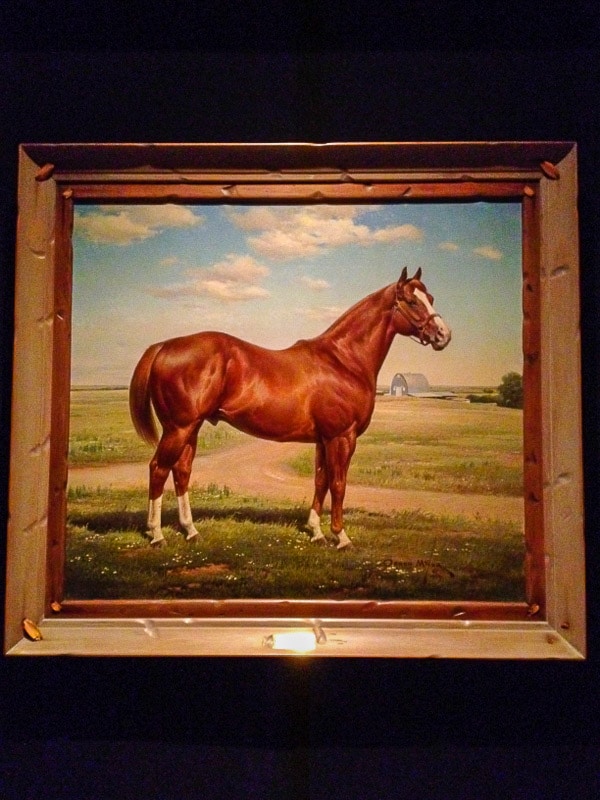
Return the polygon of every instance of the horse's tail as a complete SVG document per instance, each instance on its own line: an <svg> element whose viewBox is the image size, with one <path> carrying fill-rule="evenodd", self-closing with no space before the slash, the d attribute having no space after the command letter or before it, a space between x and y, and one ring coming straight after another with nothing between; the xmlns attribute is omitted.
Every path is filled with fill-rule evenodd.
<svg viewBox="0 0 600 800"><path fill-rule="evenodd" d="M159 436L153 411L149 388L149 380L156 355L162 347L162 342L148 348L142 356L135 369L131 381L129 391L129 398L130 414L136 431L143 440L152 445L156 445L159 440Z"/></svg>

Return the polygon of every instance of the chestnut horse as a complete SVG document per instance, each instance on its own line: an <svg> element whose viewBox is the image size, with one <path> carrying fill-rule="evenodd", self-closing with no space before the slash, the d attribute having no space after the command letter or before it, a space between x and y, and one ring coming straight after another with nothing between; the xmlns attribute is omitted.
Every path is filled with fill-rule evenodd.
<svg viewBox="0 0 600 800"><path fill-rule="evenodd" d="M137 433L150 444L158 445L149 466L148 535L155 546L164 540L161 528L162 493L170 470L173 474L181 526L189 540L198 535L192 519L188 489L199 429L205 420L214 425L222 421L256 437L278 441L312 442L316 444L315 491L307 525L313 542L325 540L319 521L328 490L331 495L331 529L340 550L351 543L343 527L343 505L348 467L358 438L368 427L374 407L377 376L396 334L417 338L420 343L441 351L451 340L451 331L433 307L433 299L421 280L421 268L409 279L405 267L398 281L370 295L349 309L321 335L309 340L301 340L285 350L271 351L221 332L202 332L150 345L136 366L130 385L130 411ZM159 440L153 409L163 429Z"/></svg>

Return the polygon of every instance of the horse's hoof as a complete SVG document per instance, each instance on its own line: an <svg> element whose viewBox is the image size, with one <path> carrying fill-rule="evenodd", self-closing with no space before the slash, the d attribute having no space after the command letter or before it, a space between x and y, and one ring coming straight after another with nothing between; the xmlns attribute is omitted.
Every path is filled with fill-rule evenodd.
<svg viewBox="0 0 600 800"><path fill-rule="evenodd" d="M195 530L192 532L187 534L186 537L186 541L190 541L194 539L194 538L198 536L198 532L199 531Z"/></svg>
<svg viewBox="0 0 600 800"><path fill-rule="evenodd" d="M165 540L163 537L162 539L154 540L150 542L150 546L154 548L159 548L165 545Z"/></svg>
<svg viewBox="0 0 600 800"><path fill-rule="evenodd" d="M326 544L326 539L325 535L321 533L322 534L316 534L311 537L310 542L314 544L320 544L318 545Z"/></svg>
<svg viewBox="0 0 600 800"><path fill-rule="evenodd" d="M341 550L352 545L351 541L343 529L337 536L338 542L335 549Z"/></svg>

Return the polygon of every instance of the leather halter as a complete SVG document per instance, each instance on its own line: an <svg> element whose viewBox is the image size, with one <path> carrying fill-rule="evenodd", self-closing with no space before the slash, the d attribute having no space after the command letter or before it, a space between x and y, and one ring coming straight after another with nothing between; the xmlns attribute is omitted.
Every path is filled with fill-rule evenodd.
<svg viewBox="0 0 600 800"><path fill-rule="evenodd" d="M429 314L423 322L420 322L409 313L408 309L403 307L401 303L407 303L405 299L399 300L397 298L393 311L397 311L401 313L404 318L417 330L418 338L412 334L408 337L426 347L430 342L424 340L425 333L425 329L433 318L442 316L436 312Z"/></svg>

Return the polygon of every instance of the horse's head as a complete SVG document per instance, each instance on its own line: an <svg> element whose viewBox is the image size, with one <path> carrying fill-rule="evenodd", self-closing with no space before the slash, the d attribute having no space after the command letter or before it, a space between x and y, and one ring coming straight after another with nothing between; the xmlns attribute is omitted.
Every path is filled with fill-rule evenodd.
<svg viewBox="0 0 600 800"><path fill-rule="evenodd" d="M433 308L433 298L421 280L422 269L420 267L412 278L408 278L407 268L405 266L396 287L396 296L393 310L394 324L397 333L404 335L418 337L418 341L424 345L431 345L434 350L438 351L444 349L451 340L451 332L439 313Z"/></svg>

